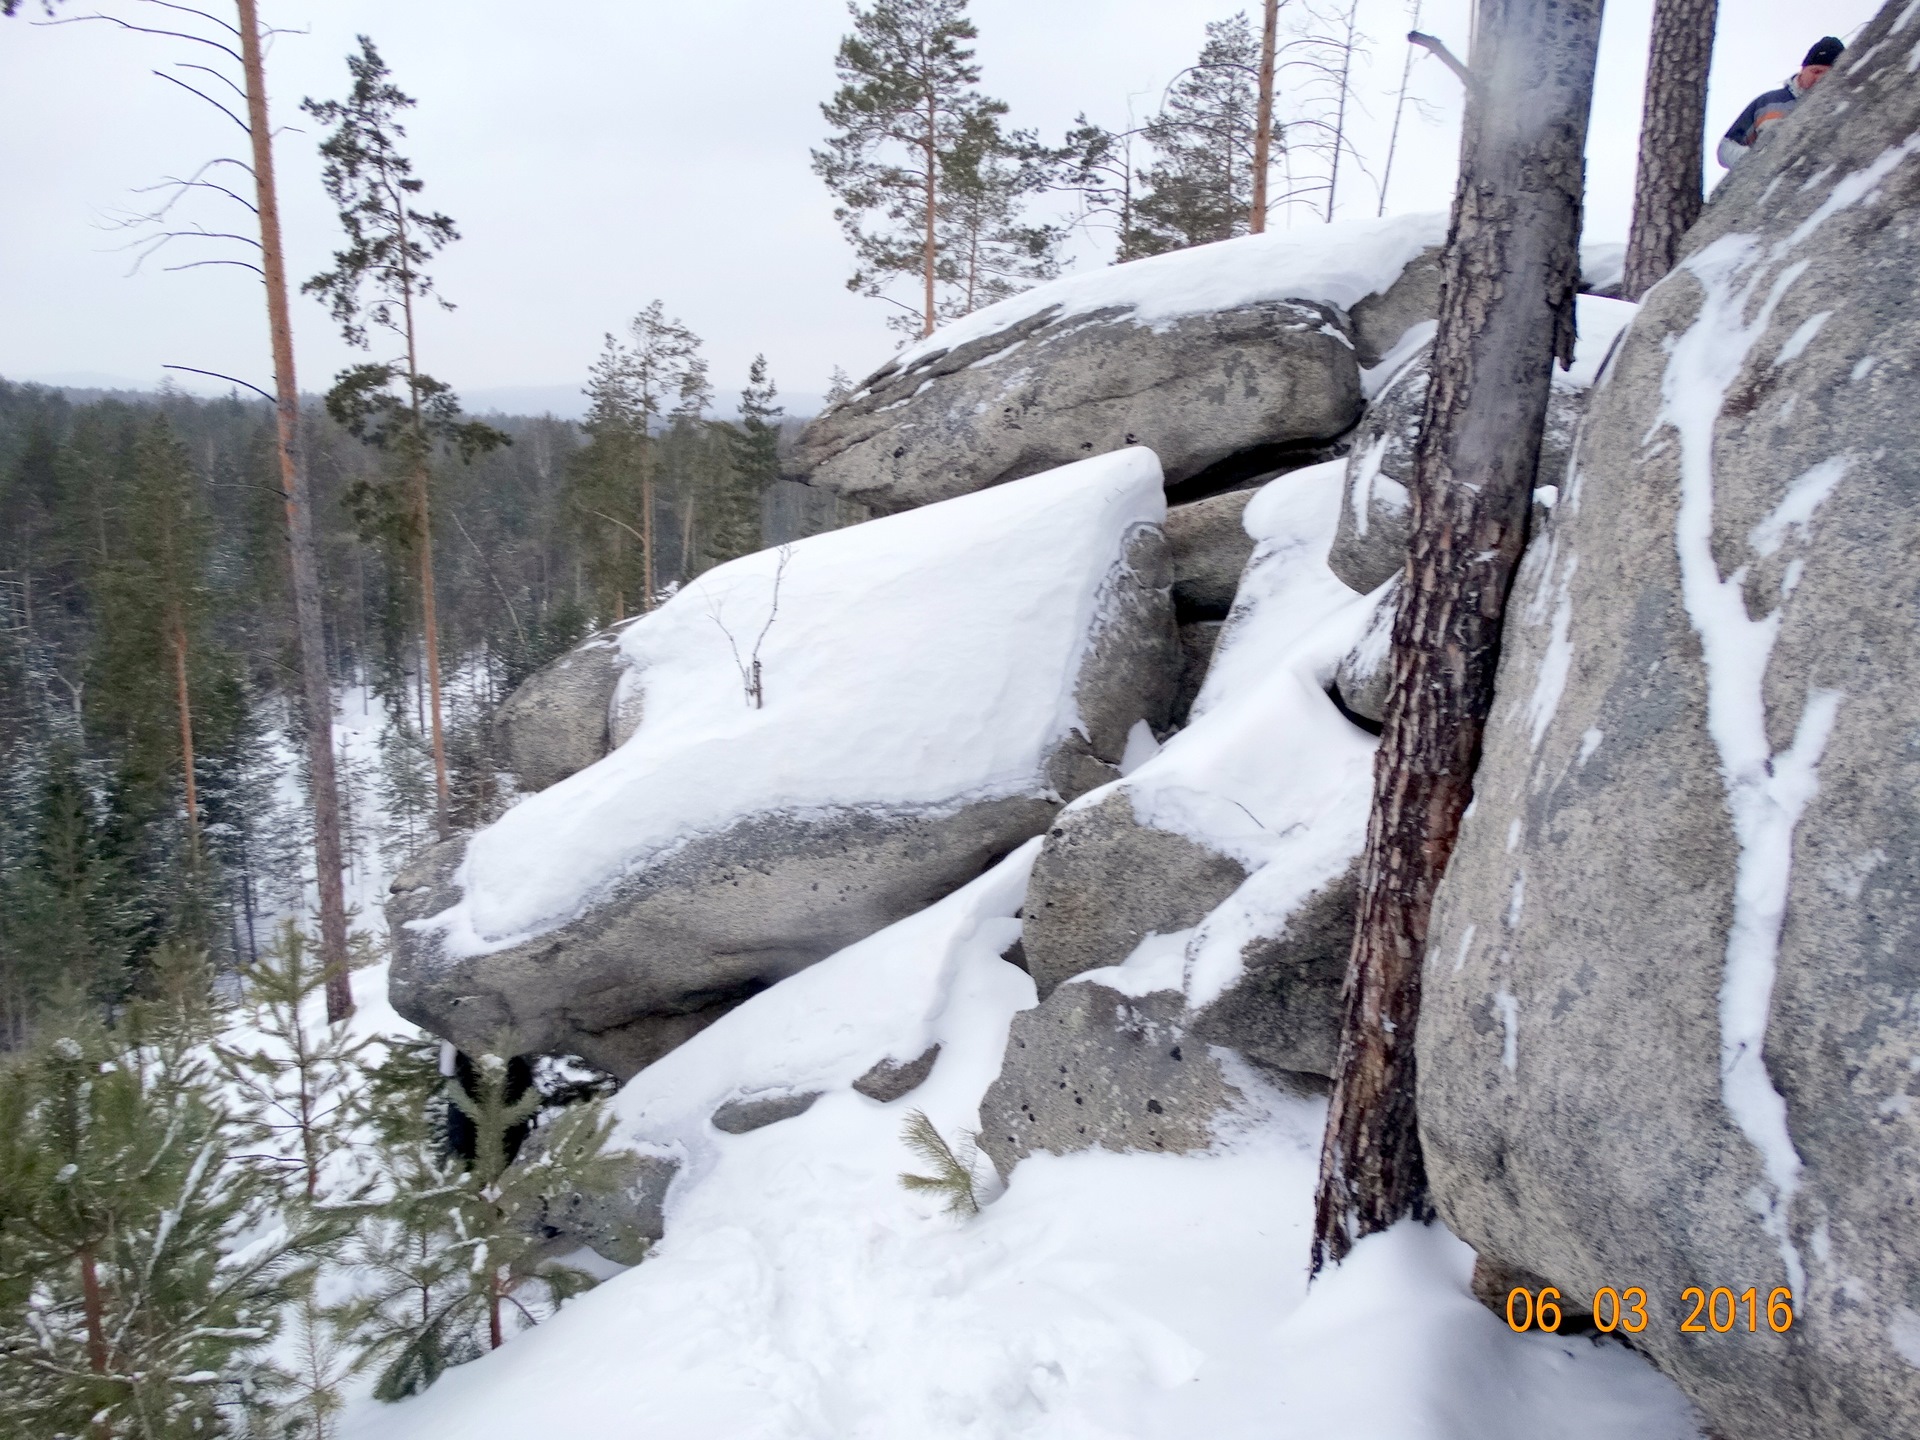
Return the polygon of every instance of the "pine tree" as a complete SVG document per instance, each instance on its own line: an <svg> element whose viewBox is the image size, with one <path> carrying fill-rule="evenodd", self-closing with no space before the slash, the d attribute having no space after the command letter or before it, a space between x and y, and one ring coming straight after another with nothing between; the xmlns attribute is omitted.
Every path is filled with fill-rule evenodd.
<svg viewBox="0 0 1920 1440"><path fill-rule="evenodd" d="M370 38L359 36L360 51L346 60L354 83L345 101L304 101L302 109L334 130L321 145L327 194L336 203L349 246L335 254L333 268L310 279L302 289L326 299L348 342L365 349L370 343L368 324L390 332L404 346L400 358L352 366L341 372L327 398L328 412L355 435L394 456L399 487L361 493L362 513L383 512L411 550L418 568L436 782L436 832L444 840L450 832L450 787L446 754L430 489L435 453L449 449L466 459L510 442L505 434L478 421L464 420L452 388L419 368L418 308L437 296L426 264L459 236L450 217L414 207L423 185L396 146L407 134L398 117L416 102L397 88Z"/></svg>
<svg viewBox="0 0 1920 1440"><path fill-rule="evenodd" d="M420 1392L449 1368L503 1344L511 1327L532 1324L594 1283L591 1276L554 1259L542 1220L568 1196L610 1194L631 1182L632 1157L607 1148L613 1120L598 1103L568 1107L522 1149L517 1140L543 1103L539 1090L515 1086L507 1060L481 1056L470 1066L471 1083L442 1086L428 1045L399 1048L372 1078L370 1111L383 1117L375 1155L384 1199L356 1235L350 1255L363 1286L353 1325L369 1361L382 1365L373 1393L389 1402ZM442 1095L471 1133L473 1158L454 1155L431 1118L433 1100Z"/></svg>
<svg viewBox="0 0 1920 1440"><path fill-rule="evenodd" d="M1011 289L1047 271L1058 232L1018 223L1019 202L1048 183L1052 159L1025 134L1003 135L999 124L1008 107L976 90L980 72L968 43L978 37L963 0L875 0L869 8L851 7L855 29L843 39L834 63L842 85L821 111L834 132L823 149L813 152L813 166L837 199L836 217L856 253L857 268L847 285L858 293L889 299L904 311L890 323L911 333L929 335L940 321L985 303L989 274ZM917 280L917 306L894 299L886 289L901 278Z"/></svg>
<svg viewBox="0 0 1920 1440"><path fill-rule="evenodd" d="M1134 228L1123 239L1123 251L1130 256L1158 253L1247 234L1253 195L1253 161L1257 138L1260 49L1245 13L1206 24L1206 40L1195 63L1169 86L1163 108L1144 128L1159 157L1140 177L1146 188L1134 204Z"/></svg>
<svg viewBox="0 0 1920 1440"><path fill-rule="evenodd" d="M232 1155L213 1077L175 1025L115 1033L81 1020L39 1050L0 1069L0 1116L6 1120L0 1176L0 1382L20 1433L116 1436L171 1440L245 1428L238 1418L258 1409L281 1379L265 1356L284 1307L301 1293L310 1273L305 1253L319 1235L303 1226L276 1229L277 1198L270 1183Z"/></svg>
<svg viewBox="0 0 1920 1440"><path fill-rule="evenodd" d="M702 570L759 550L761 546L761 498L778 477L781 408L776 402L778 391L768 372L765 355L756 355L750 367L748 381L740 395L738 424L725 431L732 457L725 483L709 505L709 519L700 558Z"/></svg>
<svg viewBox="0 0 1920 1440"><path fill-rule="evenodd" d="M582 426L588 441L574 457L567 494L587 550L584 563L602 599L598 620L604 625L624 617L636 592L643 612L657 602L661 572L658 538L661 479L660 430L676 420L699 420L712 398L699 338L679 320L669 318L658 298L633 318L628 327L629 344L606 335L602 354L591 369L588 386L589 412Z"/></svg>
<svg viewBox="0 0 1920 1440"><path fill-rule="evenodd" d="M240 971L248 1042L216 1041L214 1051L242 1112L241 1131L262 1162L285 1168L303 1187L308 1202L322 1197L323 1175L348 1154L367 1040L354 1038L346 1021L329 1024L310 1013L323 994L326 976L304 933L288 919L258 961ZM343 1183L337 1176L329 1191Z"/></svg>
<svg viewBox="0 0 1920 1440"><path fill-rule="evenodd" d="M160 789L169 771L179 777L188 867L197 870L201 856L201 820L196 769L196 716L207 690L228 677L214 673L220 661L204 645L211 524L198 495L200 484L190 456L164 418L155 418L143 428L114 520L111 544L94 584L99 621L91 687L96 697L92 715L121 739L127 772L138 783Z"/></svg>

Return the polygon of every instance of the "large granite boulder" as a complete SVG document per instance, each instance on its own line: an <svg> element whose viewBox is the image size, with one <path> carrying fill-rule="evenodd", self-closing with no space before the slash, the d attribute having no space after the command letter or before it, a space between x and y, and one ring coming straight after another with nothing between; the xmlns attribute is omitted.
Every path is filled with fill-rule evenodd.
<svg viewBox="0 0 1920 1440"><path fill-rule="evenodd" d="M1165 730L1182 660L1171 608L1160 474L1150 453L1137 448L942 506L816 537L714 570L623 632L627 682L643 693L640 728L605 759L514 807L487 829L431 850L397 879L388 912L396 947L390 993L400 1013L468 1049L575 1052L624 1078L761 989L941 898L1049 824L1063 802L1113 779L1137 726ZM760 705L744 681L760 676Z"/></svg>
<svg viewBox="0 0 1920 1440"><path fill-rule="evenodd" d="M504 700L494 715L495 734L502 755L524 791L540 791L597 761L617 742L612 733L615 694L626 665L618 640L622 626L616 626L593 635L532 674ZM638 722L638 713L622 714L620 729L629 734Z"/></svg>
<svg viewBox="0 0 1920 1440"><path fill-rule="evenodd" d="M786 463L788 474L885 514L929 503L1129 445L1149 445L1160 458L1168 486L1199 494L1321 456L1360 417L1361 366L1409 325L1434 313L1432 252L1445 232L1440 216L1405 216L1235 239L1064 277L959 319L897 355L809 425Z"/></svg>
<svg viewBox="0 0 1920 1440"><path fill-rule="evenodd" d="M1256 492L1245 488L1169 508L1165 526L1171 553L1175 610L1183 623L1225 618L1231 608L1243 569L1255 545L1243 524L1243 513Z"/></svg>
<svg viewBox="0 0 1920 1440"><path fill-rule="evenodd" d="M1130 445L1147 445L1159 455L1169 484L1177 484L1237 455L1337 437L1359 418L1360 378L1342 316L1328 305L1280 300L1187 317L1160 328L1136 323L1124 308L1074 315L1044 312L947 351L932 350L880 372L808 426L792 459L809 481L883 514L937 501Z"/></svg>
<svg viewBox="0 0 1920 1440"><path fill-rule="evenodd" d="M1335 573L1358 593L1369 594L1403 567L1412 527L1410 491L1417 442L1430 378L1431 343L1394 373L1372 401L1351 440L1339 527L1327 561ZM1558 485L1563 478L1590 385L1635 307L1619 301L1582 295L1578 302L1579 343L1572 369L1555 371L1537 473L1539 486Z"/></svg>
<svg viewBox="0 0 1920 1440"><path fill-rule="evenodd" d="M1241 884L1249 870L1240 860L1184 835L1139 821L1131 792L1123 783L1094 803L1068 810L1049 831L1029 882L1023 940L1029 969L1042 998L1073 975L1123 962L1151 934L1169 934L1191 928Z"/></svg>
<svg viewBox="0 0 1920 1440"><path fill-rule="evenodd" d="M1244 1099L1206 1044L1185 1034L1185 998L1176 990L1132 996L1089 980L1062 986L1046 1001L1013 1017L1001 1071L981 1100L979 1145L1004 1178L1022 1158L1037 1152L1067 1154L1089 1149L1182 1153L1208 1148L1217 1122Z"/></svg>
<svg viewBox="0 0 1920 1440"><path fill-rule="evenodd" d="M1719 1434L1759 1440L1855 1440L1913 1434L1920 1406L1920 738L1920 290L1920 91L1910 73L1912 5L1889 4L1831 78L1718 191L1677 270L1652 290L1592 400L1571 483L1544 543L1531 548L1510 603L1495 708L1470 810L1435 907L1418 1041L1420 1127L1435 1199L1447 1223L1491 1262L1542 1274L1584 1304L1600 1286L1644 1286L1653 1323L1633 1341L1679 1382ZM1683 1332L1691 1287L1758 1293L1758 1330ZM1792 1329L1774 1334L1764 1307L1776 1288L1792 1290Z"/></svg>

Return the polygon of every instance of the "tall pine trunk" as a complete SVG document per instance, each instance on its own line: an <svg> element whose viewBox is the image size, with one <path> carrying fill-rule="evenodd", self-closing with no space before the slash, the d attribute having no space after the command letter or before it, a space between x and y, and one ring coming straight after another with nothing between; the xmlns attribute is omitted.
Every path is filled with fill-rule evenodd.
<svg viewBox="0 0 1920 1440"><path fill-rule="evenodd" d="M937 263L937 158L938 128L936 98L930 78L928 82L926 136L923 147L925 156L925 188L923 254L924 311L922 337L930 336L935 331L935 288Z"/></svg>
<svg viewBox="0 0 1920 1440"><path fill-rule="evenodd" d="M1252 182L1252 200L1249 219L1250 233L1259 234L1266 230L1268 206L1268 182L1273 124L1277 19L1280 0L1265 0L1258 82L1258 95Z"/></svg>
<svg viewBox="0 0 1920 1440"><path fill-rule="evenodd" d="M450 835L450 785L444 733L440 653L427 466L423 460L416 462L412 485L422 602L422 620L429 699L429 711L436 786L436 836L444 842Z"/></svg>
<svg viewBox="0 0 1920 1440"><path fill-rule="evenodd" d="M1707 88L1717 17L1717 0L1655 0L1633 211L1622 286L1622 298L1637 301L1672 269L1683 237L1703 209L1702 174Z"/></svg>
<svg viewBox="0 0 1920 1440"><path fill-rule="evenodd" d="M189 860L197 867L200 857L200 833L195 766L195 752L188 665L188 635L183 615L175 607L168 619L169 646L173 653L174 684L183 768Z"/></svg>
<svg viewBox="0 0 1920 1440"><path fill-rule="evenodd" d="M1379 747L1356 930L1343 992L1343 1027L1316 1199L1313 1269L1341 1260L1361 1238L1429 1210L1415 1106L1415 1050L1421 974L1432 902L1468 803L1493 689L1505 602L1524 541L1554 361L1571 361L1586 134L1603 0L1481 0L1429 390L1415 464L1413 534L1392 644L1392 683Z"/></svg>
<svg viewBox="0 0 1920 1440"><path fill-rule="evenodd" d="M256 0L236 0L246 84L247 110L275 381L277 447L288 530L291 571L306 718L306 735L314 815L315 853L328 1021L342 1021L353 1013L342 868L338 789L334 761L331 690L327 668L317 545L314 532L310 487L299 437L299 399L294 364L284 255L278 209Z"/></svg>

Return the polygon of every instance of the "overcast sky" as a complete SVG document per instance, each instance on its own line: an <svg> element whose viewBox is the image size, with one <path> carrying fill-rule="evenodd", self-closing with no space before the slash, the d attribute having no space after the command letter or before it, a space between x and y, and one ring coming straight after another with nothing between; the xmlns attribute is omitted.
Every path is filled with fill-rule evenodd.
<svg viewBox="0 0 1920 1440"><path fill-rule="evenodd" d="M850 21L840 0L460 0L262 0L265 19L295 32L274 41L268 82L277 124L300 128L299 98L343 94L355 34L371 34L403 89L418 98L407 143L431 205L453 215L465 236L436 265L441 291L460 308L429 320L424 365L475 399L567 404L606 332L656 297L704 338L721 394L737 390L756 351L801 410L837 365L862 375L895 347L882 304L845 290L851 260L808 156L825 132L818 106L834 89L833 54ZM166 273L186 252L174 250L134 274L105 221L141 201L133 190L244 144L233 124L151 73L199 48L119 32L101 23L38 28L28 4L0 29L0 377L153 386L169 361L267 382L264 325L254 277L230 266ZM1223 0L973 0L984 89L1011 103L1011 122L1056 138L1080 111L1115 129L1153 113L1170 78L1196 57L1205 24L1243 8ZM1850 37L1879 8L1875 0L1734 0L1723 5L1708 117L1716 135L1757 91L1779 84L1822 30ZM1588 239L1625 239L1651 0L1609 3L1589 152ZM1413 70L1427 113L1406 115L1388 199L1391 212L1446 208L1457 154L1458 84L1426 57ZM318 181L317 131L281 134L277 154L294 277L322 269L339 236ZM1373 56L1359 74L1359 146L1377 175L1405 50L1409 0L1359 0ZM315 302L295 299L302 388L319 391L350 355ZM1467 0L1423 0L1420 23L1465 52ZM1363 175L1343 187L1341 215L1372 215L1378 193ZM1105 237L1079 243L1077 264L1102 263ZM115 14L161 14L135 0L103 0Z"/></svg>

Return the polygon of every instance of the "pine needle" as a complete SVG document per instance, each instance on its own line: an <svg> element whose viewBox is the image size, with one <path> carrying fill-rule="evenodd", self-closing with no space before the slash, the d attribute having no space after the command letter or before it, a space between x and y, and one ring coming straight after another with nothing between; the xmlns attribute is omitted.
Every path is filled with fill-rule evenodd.
<svg viewBox="0 0 1920 1440"><path fill-rule="evenodd" d="M925 1113L917 1109L909 1113L902 1131L902 1142L933 1169L933 1175L902 1173L899 1177L900 1184L910 1191L934 1192L945 1196L947 1212L961 1217L979 1213L974 1171L978 1152L973 1137L966 1136L958 1153L948 1143Z"/></svg>

